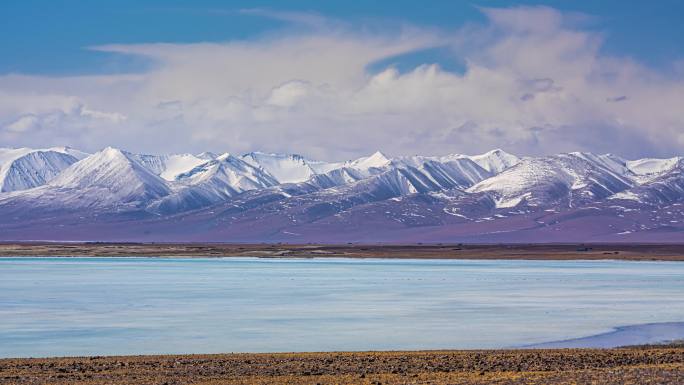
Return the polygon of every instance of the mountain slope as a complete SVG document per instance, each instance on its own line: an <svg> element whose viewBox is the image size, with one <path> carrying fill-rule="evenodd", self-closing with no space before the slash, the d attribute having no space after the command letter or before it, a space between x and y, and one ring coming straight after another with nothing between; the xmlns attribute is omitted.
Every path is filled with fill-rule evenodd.
<svg viewBox="0 0 684 385"><path fill-rule="evenodd" d="M139 155L110 147L76 162L86 154L60 149L6 151L3 163L38 171L5 179L27 181L23 186L14 181L12 187L33 187L0 193L0 240L23 239L114 240L179 241L183 240L261 242L266 241L309 242L388 241L397 242L426 241L436 242L625 241L635 240L674 241L684 239L684 162L683 158L627 160L611 154L574 153L519 158L497 149L481 155L409 156L390 158L379 152L354 160L333 163L313 161L299 156L252 153L238 158L229 154ZM56 164L51 157L69 162Z"/></svg>
<svg viewBox="0 0 684 385"><path fill-rule="evenodd" d="M47 184L46 188L57 190L62 197L62 202L71 205L97 207L106 206L129 205L136 207L141 207L156 199L168 195L171 191L163 179L154 174L135 160L131 154L115 148L109 147L72 165Z"/></svg>
<svg viewBox="0 0 684 385"><path fill-rule="evenodd" d="M274 154L259 152L252 152L242 156L241 159L252 166L261 168L274 177L281 183L294 183L303 182L318 174L305 158L299 155L293 154Z"/></svg>
<svg viewBox="0 0 684 385"><path fill-rule="evenodd" d="M61 172L84 156L85 154L64 147L41 150L36 150L24 148L18 149L8 149L0 148L0 192L9 192L29 189L43 185L51 180Z"/></svg>
<svg viewBox="0 0 684 385"><path fill-rule="evenodd" d="M216 154L207 153L203 153L198 155L186 154L158 155L134 154L129 154L132 158L152 172L167 181L173 181L181 174L185 173L202 164L216 157Z"/></svg>
<svg viewBox="0 0 684 385"><path fill-rule="evenodd" d="M370 156L344 162L332 162L313 161L296 154L274 154L258 152L253 152L243 155L241 159L253 166L261 168L273 176L281 183L298 183L307 181L318 175L327 174L339 169L344 168L348 170L356 170L364 175L369 176L380 171L373 172L373 170L379 170L384 168L390 164L390 160L383 154L378 151Z"/></svg>
<svg viewBox="0 0 684 385"><path fill-rule="evenodd" d="M415 156L413 157L405 157L394 159L390 162L391 167L409 169L416 173L420 173L432 183L442 189L449 189L454 188L465 189L487 178L492 176L492 174L468 158L453 158L436 160L436 158Z"/></svg>
<svg viewBox="0 0 684 385"><path fill-rule="evenodd" d="M185 173L177 175L173 184L174 192L151 205L151 208L164 212L175 212L200 208L221 202L246 191L265 188L278 185L278 181L272 176L261 169L253 166L229 154L223 154L215 159L205 162Z"/></svg>
<svg viewBox="0 0 684 385"><path fill-rule="evenodd" d="M471 156L467 157L484 169L493 174L497 174L507 169L516 165L521 160L516 156L508 153L500 149L496 149L480 155Z"/></svg>
<svg viewBox="0 0 684 385"><path fill-rule="evenodd" d="M634 178L643 183L650 181L672 170L679 165L684 158L680 157L675 157L664 159L648 158L625 162L625 166L637 177Z"/></svg>
<svg viewBox="0 0 684 385"><path fill-rule="evenodd" d="M680 202L684 202L684 158L674 158L666 160L659 160L655 163L651 158L645 162L637 162L636 172L642 172L637 177L646 181L646 182L631 189L611 196L611 200L628 200L652 206L658 206L667 205Z"/></svg>
<svg viewBox="0 0 684 385"><path fill-rule="evenodd" d="M558 206L569 207L605 198L632 187L634 183L626 177L616 173L602 164L581 153L573 153L539 158L525 158L519 163L503 172L485 180L470 188L468 192L479 193L485 192L493 195L499 208L512 208L520 205L524 206L554 208Z"/></svg>

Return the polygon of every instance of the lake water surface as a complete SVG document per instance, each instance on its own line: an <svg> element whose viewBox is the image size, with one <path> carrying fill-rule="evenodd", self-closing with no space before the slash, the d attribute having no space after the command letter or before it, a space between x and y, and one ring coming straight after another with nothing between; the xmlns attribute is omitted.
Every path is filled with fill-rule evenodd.
<svg viewBox="0 0 684 385"><path fill-rule="evenodd" d="M578 261L514 261L331 259L273 259L239 258L202 259L128 258L0 258L0 357L133 354L416 349L517 347L554 341L574 339L609 332L620 326L684 321L684 263L670 262ZM684 338L684 324L678 324Z"/></svg>

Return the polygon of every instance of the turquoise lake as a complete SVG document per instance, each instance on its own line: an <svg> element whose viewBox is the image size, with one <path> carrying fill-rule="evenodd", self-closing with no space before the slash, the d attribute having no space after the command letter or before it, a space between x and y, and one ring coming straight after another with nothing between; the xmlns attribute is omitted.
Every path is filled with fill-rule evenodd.
<svg viewBox="0 0 684 385"><path fill-rule="evenodd" d="M0 357L31 357L85 355L299 351L444 349L517 347L602 334L621 326L684 321L684 263L670 262L581 261L518 261L343 259L275 259L241 258L198 259L156 258L0 258Z"/></svg>

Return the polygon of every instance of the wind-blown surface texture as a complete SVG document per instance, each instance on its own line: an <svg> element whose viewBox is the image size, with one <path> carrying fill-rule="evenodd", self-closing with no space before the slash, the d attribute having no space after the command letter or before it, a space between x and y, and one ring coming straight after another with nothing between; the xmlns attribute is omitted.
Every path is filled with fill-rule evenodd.
<svg viewBox="0 0 684 385"><path fill-rule="evenodd" d="M41 150L23 149L0 149L0 240L147 241L330 242L681 242L684 237L684 158L626 160L612 154L568 153L539 157L519 157L497 149L480 155L417 156L389 158L380 152L358 159L339 162L321 162L293 154L250 153L243 155L209 153L160 155L135 154L109 147L92 155L64 147Z"/></svg>

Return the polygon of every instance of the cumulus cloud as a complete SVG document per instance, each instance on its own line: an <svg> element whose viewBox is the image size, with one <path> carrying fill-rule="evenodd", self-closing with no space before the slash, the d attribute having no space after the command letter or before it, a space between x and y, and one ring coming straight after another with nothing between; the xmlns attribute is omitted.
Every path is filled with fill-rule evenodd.
<svg viewBox="0 0 684 385"><path fill-rule="evenodd" d="M73 143L90 147L100 147L98 138L108 131L117 129L120 123L125 122L127 118L124 114L93 109L77 97L54 94L26 93L18 92L13 94L0 94L0 142L19 146L40 147L46 145L69 144Z"/></svg>
<svg viewBox="0 0 684 385"><path fill-rule="evenodd" d="M606 56L601 52L602 35L582 29L583 15L565 14L547 7L520 7L501 9L482 8L488 23L454 32L408 26L385 30L343 27L338 22L328 29L322 17L286 13L280 18L312 26L310 30L283 31L257 39L222 43L109 45L95 48L102 51L146 56L157 63L151 71L139 75L62 78L0 76L0 109L0 141L24 145L121 146L137 151L156 152L212 150L238 152L253 150L292 151L326 159L342 159L362 155L380 149L391 154L417 154L472 153L499 147L524 155L580 150L617 153L629 157L684 154L684 82L680 72L664 74L626 58ZM467 63L463 73L450 72L433 63L426 63L404 73L393 67L370 73L373 64L396 56L435 47L449 47Z"/></svg>

